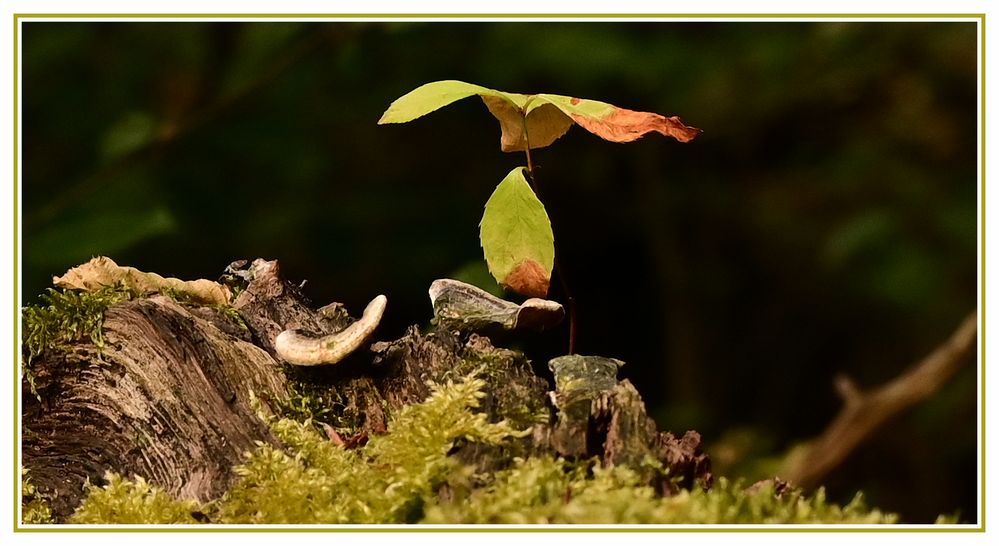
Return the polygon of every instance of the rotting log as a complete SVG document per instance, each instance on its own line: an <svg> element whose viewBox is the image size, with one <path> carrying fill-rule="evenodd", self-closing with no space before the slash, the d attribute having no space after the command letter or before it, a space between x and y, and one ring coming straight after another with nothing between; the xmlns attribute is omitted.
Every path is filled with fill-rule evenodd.
<svg viewBox="0 0 999 546"><path fill-rule="evenodd" d="M100 483L106 471L142 476L181 497L205 501L222 493L232 481L232 468L256 441L274 442L268 430L251 409L249 391L277 400L285 393L285 380L273 358L254 344L224 332L215 322L162 296L117 304L106 311L104 325L105 346L101 350L90 343L80 343L64 351L48 351L32 364L37 398L23 389L22 464L30 470L32 479L50 500L53 513L59 518L67 517L82 499L84 482Z"/></svg>
<svg viewBox="0 0 999 546"><path fill-rule="evenodd" d="M22 457L34 484L48 499L58 522L67 520L84 495L84 483L101 483L106 472L143 477L177 497L205 501L219 497L235 480L233 469L257 443L279 443L256 415L254 397L263 411L279 412L288 400L290 387L306 387L336 398L335 410L322 425L332 440L349 448L386 431L392 415L402 407L425 400L430 393L429 383L457 380L475 371L491 385L479 409L495 421L506 419L520 429L532 427L532 434L502 449L465 444L454 455L484 470L502 468L515 456L551 454L572 458L599 458L603 464L638 464L650 457L663 463L670 476L649 476L663 494L710 481L709 463L695 431L678 438L657 430L636 389L627 380L617 381L615 368L599 388L570 394L557 382L553 393L548 379L538 376L523 353L493 346L488 337L441 327L424 332L413 326L398 340L373 343L333 366L297 368L279 361L273 340L287 328L319 337L344 330L352 321L340 303L314 309L295 286L283 278L277 261L256 260L226 272L236 295L229 310L186 303L164 295L152 295L113 305L105 311L103 348L87 340L42 353L31 362L36 398L23 382ZM559 403L568 397L573 400L571 417Z"/></svg>

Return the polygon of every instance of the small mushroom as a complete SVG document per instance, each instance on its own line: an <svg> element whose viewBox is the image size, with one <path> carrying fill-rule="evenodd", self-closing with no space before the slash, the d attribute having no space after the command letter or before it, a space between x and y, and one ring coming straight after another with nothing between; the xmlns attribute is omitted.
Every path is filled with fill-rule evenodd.
<svg viewBox="0 0 999 546"><path fill-rule="evenodd" d="M499 298L475 286L452 279L438 279L432 283L429 292L437 323L460 330L477 331L499 328L503 330L517 330L524 329L543 330L557 325L564 318L564 310L561 304L553 301L536 298L531 298L519 305Z"/></svg>
<svg viewBox="0 0 999 546"><path fill-rule="evenodd" d="M275 338L274 347L279 357L292 364L302 366L335 365L361 346L370 336L377 327L384 312L387 302L386 296L378 295L366 307L361 318L340 332L322 337L316 338L301 334L293 330L285 330Z"/></svg>

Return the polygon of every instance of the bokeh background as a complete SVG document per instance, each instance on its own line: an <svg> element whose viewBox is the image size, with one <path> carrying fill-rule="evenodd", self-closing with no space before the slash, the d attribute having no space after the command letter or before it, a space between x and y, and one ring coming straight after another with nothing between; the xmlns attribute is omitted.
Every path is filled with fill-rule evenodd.
<svg viewBox="0 0 999 546"><path fill-rule="evenodd" d="M56 275L99 254L119 263L182 278L217 278L228 263L241 258L276 258L318 305L340 300L357 314L371 297L384 292L391 303L378 337L387 340L432 317L426 290L433 279L450 275L489 286L477 238L482 207L499 180L525 158L500 152L498 124L475 97L405 125L377 126L380 115L395 98L428 81L456 79L521 93L548 92L603 100L624 107L678 116L705 132L687 145L653 135L627 145L608 143L578 128L534 155L539 181L555 230L557 251L579 306L579 351L622 359L662 429L701 431L718 474L755 480L772 472L787 449L820 433L839 409L831 378L845 372L865 388L888 381L943 341L977 302L977 37L975 24L955 22L433 22L229 22L80 22L26 22L22 28L22 304L31 304ZM860 489L871 503L920 523L957 511L973 523L977 513L976 372L969 364L940 394L885 427L825 480L830 497L845 503ZM548 359L567 350L565 325L560 330L516 341L543 372Z"/></svg>

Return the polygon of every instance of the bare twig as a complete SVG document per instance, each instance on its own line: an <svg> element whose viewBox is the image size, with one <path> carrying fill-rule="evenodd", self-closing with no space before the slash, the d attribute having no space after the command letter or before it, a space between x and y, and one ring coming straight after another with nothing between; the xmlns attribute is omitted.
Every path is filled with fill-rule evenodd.
<svg viewBox="0 0 999 546"><path fill-rule="evenodd" d="M822 435L787 457L781 477L799 487L810 488L819 484L823 478L843 461L868 437L893 417L939 391L973 353L977 336L977 312L972 312L962 323L949 339L922 360L902 374L884 385L866 392L859 389L847 376L836 377L834 386L844 402L843 408Z"/></svg>

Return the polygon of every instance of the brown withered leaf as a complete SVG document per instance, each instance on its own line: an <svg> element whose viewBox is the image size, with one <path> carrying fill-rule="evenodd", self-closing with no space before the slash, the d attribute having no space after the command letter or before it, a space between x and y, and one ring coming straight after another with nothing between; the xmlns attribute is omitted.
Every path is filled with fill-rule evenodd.
<svg viewBox="0 0 999 546"><path fill-rule="evenodd" d="M525 133L525 119L521 111L512 104L503 99L492 96L483 96L482 99L493 116L500 122L501 130L501 150L507 152L526 150L527 141L529 136L532 149L546 147L565 134L573 126L573 121L554 106L548 105L534 109L526 117L527 130Z"/></svg>
<svg viewBox="0 0 999 546"><path fill-rule="evenodd" d="M193 302L208 305L228 305L231 300L231 293L228 287L206 279L184 281L174 278L166 278L154 273L143 272L131 267L118 266L111 258L99 256L84 264L70 269L62 277L53 277L53 284L58 287L89 291L95 291L105 287L121 286L142 294L147 294L170 291L184 295Z"/></svg>
<svg viewBox="0 0 999 546"><path fill-rule="evenodd" d="M550 276L548 271L534 260L526 259L514 267L501 283L504 287L516 293L535 298L543 298L547 296L550 284Z"/></svg>
<svg viewBox="0 0 999 546"><path fill-rule="evenodd" d="M665 136L672 137L681 142L688 142L697 136L701 130L685 125L678 116L666 117L655 113L635 111L617 107L613 112L604 118L587 117L582 115L572 114L572 119L583 128L607 140L622 143L634 141L650 132L657 132Z"/></svg>
<svg viewBox="0 0 999 546"><path fill-rule="evenodd" d="M511 94L483 95L482 99L501 126L501 150L509 152L526 150L529 140L531 149L546 147L565 134L574 123L594 134L611 142L624 143L634 141L651 132L655 132L685 143L694 139L702 130L687 125L677 116L667 117L656 113L631 110L598 101L551 94L540 94L525 97Z"/></svg>

